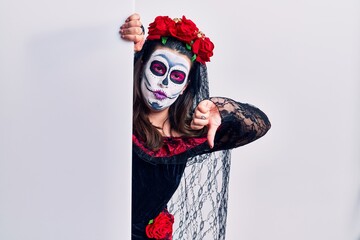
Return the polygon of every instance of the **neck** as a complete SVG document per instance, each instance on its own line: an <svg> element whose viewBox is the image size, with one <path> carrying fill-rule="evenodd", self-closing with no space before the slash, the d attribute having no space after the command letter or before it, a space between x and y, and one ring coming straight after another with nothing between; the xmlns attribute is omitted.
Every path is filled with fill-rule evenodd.
<svg viewBox="0 0 360 240"><path fill-rule="evenodd" d="M152 125L156 127L161 133L164 136L169 136L171 135L171 131L170 124L168 120L169 114L169 110L168 108L158 112L153 111L148 114L148 118Z"/></svg>

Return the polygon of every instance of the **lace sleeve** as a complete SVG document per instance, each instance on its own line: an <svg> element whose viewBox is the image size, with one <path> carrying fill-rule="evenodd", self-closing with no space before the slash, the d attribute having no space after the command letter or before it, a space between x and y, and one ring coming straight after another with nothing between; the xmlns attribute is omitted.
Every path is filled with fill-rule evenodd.
<svg viewBox="0 0 360 240"><path fill-rule="evenodd" d="M259 109L249 104L237 102L229 98L217 97L213 97L209 99L215 103L219 110L222 120L222 122L215 136L215 144L213 150L230 149L244 145L256 140L265 135L271 126L267 116Z"/></svg>

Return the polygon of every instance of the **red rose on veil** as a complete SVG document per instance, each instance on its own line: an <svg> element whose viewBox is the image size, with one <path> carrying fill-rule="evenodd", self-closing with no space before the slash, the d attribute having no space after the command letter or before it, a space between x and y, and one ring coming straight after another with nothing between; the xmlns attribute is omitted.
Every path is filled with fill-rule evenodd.
<svg viewBox="0 0 360 240"><path fill-rule="evenodd" d="M210 61L210 57L214 55L213 54L214 45L210 40L209 38L205 37L201 38L196 39L192 46L192 50L197 56L196 60L199 62L204 64L206 62Z"/></svg>
<svg viewBox="0 0 360 240"><path fill-rule="evenodd" d="M174 221L174 217L175 216L171 215L166 209L160 213L155 219L150 221L150 222L146 227L146 233L147 237L152 238L158 240L172 240L172 233L173 229L172 228Z"/></svg>
<svg viewBox="0 0 360 240"><path fill-rule="evenodd" d="M155 18L154 22L149 25L148 35L147 39L152 40L160 39L163 36L169 36L169 30L170 28L174 28L175 24L175 23L172 19L167 16L159 16Z"/></svg>

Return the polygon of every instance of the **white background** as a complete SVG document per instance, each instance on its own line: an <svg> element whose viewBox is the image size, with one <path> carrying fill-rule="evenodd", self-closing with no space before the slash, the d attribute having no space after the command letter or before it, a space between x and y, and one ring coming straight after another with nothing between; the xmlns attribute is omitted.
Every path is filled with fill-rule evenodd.
<svg viewBox="0 0 360 240"><path fill-rule="evenodd" d="M266 112L272 123L272 128L264 138L234 151L230 181L230 191L227 239L264 240L358 240L360 233L359 149L360 135L359 123L360 37L359 2L355 0L269 1L262 0L248 1L191 1L137 0L135 8L132 3L121 1L3 1L0 4L0 240L47 239L128 239L130 228L130 153L131 85L127 84L132 78L132 53L130 44L123 43L118 39L117 30L121 22L135 9L142 15L145 26L157 15L180 16L184 14L191 19L214 41L216 48L212 62L208 64L212 95L219 95L254 104Z"/></svg>
<svg viewBox="0 0 360 240"><path fill-rule="evenodd" d="M126 1L89 1L79 0L45 1L41 0L27 1L6 1L0 2L0 195L0 240L108 240L130 239L130 212L131 130L133 45L120 40L118 33L119 26L134 10L134 5Z"/></svg>
<svg viewBox="0 0 360 240"><path fill-rule="evenodd" d="M217 95L230 97L242 102L247 102L257 106L267 113L272 123L272 128L265 137L258 141L233 151L230 178L230 190L228 216L227 239L232 240L290 240L358 240L360 236L360 193L359 189L360 129L358 125L360 121L360 2L356 0L335 1L331 0L292 1L276 0L235 1L225 0L189 1L137 0L135 10L141 14L145 27L158 15L167 15L171 17L180 17L184 15L194 21L202 31L210 37L215 44L214 56L208 64L211 96Z"/></svg>

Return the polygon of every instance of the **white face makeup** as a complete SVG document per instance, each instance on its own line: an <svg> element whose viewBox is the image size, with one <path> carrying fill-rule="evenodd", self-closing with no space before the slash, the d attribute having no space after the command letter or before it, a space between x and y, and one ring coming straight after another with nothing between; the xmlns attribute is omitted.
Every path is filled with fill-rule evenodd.
<svg viewBox="0 0 360 240"><path fill-rule="evenodd" d="M150 108L156 111L160 111L169 107L173 103L175 102L178 97L186 87L188 76L190 69L190 60L185 55L166 49L162 48L154 51L144 68L144 73L141 82L141 91L146 102Z"/></svg>

